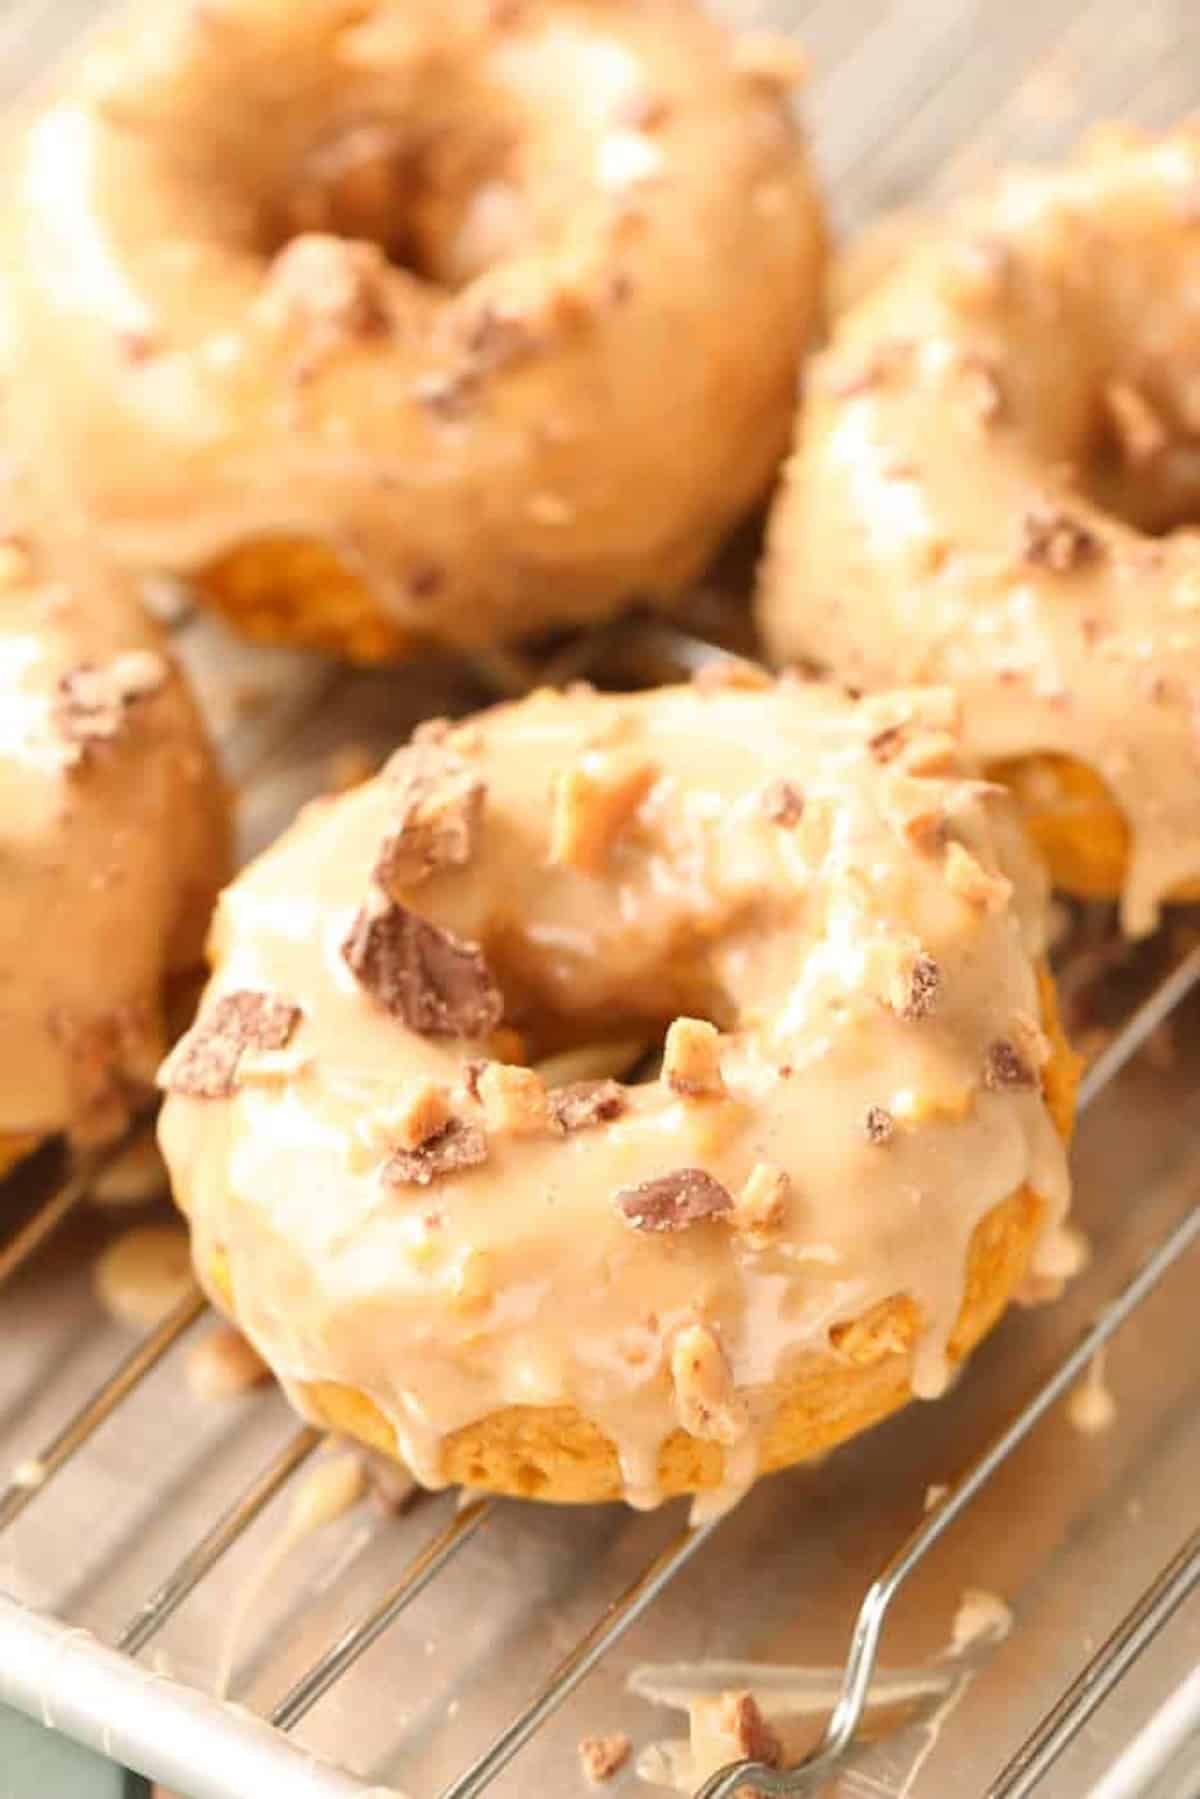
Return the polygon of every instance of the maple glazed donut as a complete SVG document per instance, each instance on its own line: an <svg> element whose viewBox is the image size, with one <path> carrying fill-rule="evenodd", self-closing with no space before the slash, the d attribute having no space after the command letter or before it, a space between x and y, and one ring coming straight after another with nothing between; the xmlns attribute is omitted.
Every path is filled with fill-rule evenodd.
<svg viewBox="0 0 1200 1799"><path fill-rule="evenodd" d="M166 1064L160 1137L203 1281L279 1375L302 1413L405 1459L420 1480L579 1501L716 1489L718 1504L765 1470L817 1453L919 1393L930 1397L1058 1240L1074 1075L1038 965L1045 886L1005 794L958 770L951 696L939 691L853 704L836 690L795 682L662 689L631 696L549 692L419 736L373 782L309 809L221 898L211 944L215 973L196 1024ZM616 1038L655 1040L668 1025L660 1077L560 1082L566 1051Z"/></svg>
<svg viewBox="0 0 1200 1799"><path fill-rule="evenodd" d="M1195 718L1200 666L1200 509L1200 132L1187 128L1156 139L1108 131L1062 170L1015 173L901 258L891 274L844 317L809 381L794 454L773 515L760 595L761 623L774 656L811 658L860 687L915 680L950 681L963 696L967 746L1011 782L1059 885L1084 896L1121 896L1125 927L1135 935L1153 927L1161 902L1200 891L1200 743Z"/></svg>
<svg viewBox="0 0 1200 1799"><path fill-rule="evenodd" d="M198 717L154 627L124 584L98 570L91 552L69 551L17 527L6 506L0 509L0 1175L48 1136L62 1132L83 1147L115 1137L153 1095L155 1071L170 1039L169 1013L197 993L208 914L230 866L226 805Z"/></svg>
<svg viewBox="0 0 1200 1799"><path fill-rule="evenodd" d="M735 40L690 0L402 0L220 0L146 12L95 52L31 126L19 154L10 230L14 338L36 374L16 409L33 456L117 558L139 568L189 574L247 632L379 659L424 644L479 646L604 617L636 598L666 602L697 575L734 522L764 493L787 447L798 360L816 318L824 237L807 155L786 98L796 63L774 39Z"/></svg>

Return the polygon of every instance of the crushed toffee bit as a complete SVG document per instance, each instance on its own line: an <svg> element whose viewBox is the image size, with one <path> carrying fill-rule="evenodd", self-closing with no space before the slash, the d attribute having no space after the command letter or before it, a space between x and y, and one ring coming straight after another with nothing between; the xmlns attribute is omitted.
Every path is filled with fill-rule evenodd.
<svg viewBox="0 0 1200 1799"><path fill-rule="evenodd" d="M1010 1040L998 1039L989 1046L984 1063L983 1082L985 1088L996 1091L1027 1089L1036 1086L1036 1077L1029 1064Z"/></svg>
<svg viewBox="0 0 1200 1799"><path fill-rule="evenodd" d="M771 675L759 665L746 659L730 655L720 655L702 665L692 676L692 686L703 693L733 690L762 691L770 688L773 684Z"/></svg>
<svg viewBox="0 0 1200 1799"><path fill-rule="evenodd" d="M440 869L466 866L476 850L486 789L484 781L461 758L446 749L414 744L398 752L387 765L384 778L397 789L396 823L382 842L373 877L392 898L399 897L396 891L419 883Z"/></svg>
<svg viewBox="0 0 1200 1799"><path fill-rule="evenodd" d="M465 322L463 340L475 370L481 372L503 368L532 354L539 346L539 338L528 318L512 312L506 312L490 302L481 307Z"/></svg>
<svg viewBox="0 0 1200 1799"><path fill-rule="evenodd" d="M779 1230L784 1223L791 1183L788 1174L782 1169L767 1163L756 1163L735 1201L734 1227L752 1240L763 1241Z"/></svg>
<svg viewBox="0 0 1200 1799"><path fill-rule="evenodd" d="M1020 551L1023 561L1059 573L1069 573L1093 558L1099 550L1099 543L1095 536L1086 526L1063 511L1045 508L1028 511L1020 523Z"/></svg>
<svg viewBox="0 0 1200 1799"><path fill-rule="evenodd" d="M501 1023L503 999L478 946L461 939L392 901L380 910L361 910L341 951L357 980L385 1010L422 1036L482 1037Z"/></svg>
<svg viewBox="0 0 1200 1799"><path fill-rule="evenodd" d="M720 1033L708 1022L681 1016L673 1022L667 1033L664 1046L662 1077L672 1091L685 1097L720 1096L725 1092L720 1063Z"/></svg>
<svg viewBox="0 0 1200 1799"><path fill-rule="evenodd" d="M898 802L895 821L903 837L921 854L932 855L941 851L946 841L947 821L945 810L933 799L915 803L911 795L906 795ZM901 776L905 781L911 777Z"/></svg>
<svg viewBox="0 0 1200 1799"><path fill-rule="evenodd" d="M388 334L392 323L389 302L390 266L382 250L374 244L318 233L308 233L293 237L276 256L269 270L261 302L265 316L272 324L308 331L322 348L350 340L367 340Z"/></svg>
<svg viewBox="0 0 1200 1799"><path fill-rule="evenodd" d="M987 912L1002 911L1010 902L1013 891L1012 882L1002 875L990 873L961 843L951 842L947 847L945 867L945 875L948 886L966 902Z"/></svg>
<svg viewBox="0 0 1200 1799"><path fill-rule="evenodd" d="M516 1135L535 1135L551 1129L554 1124L544 1083L538 1073L532 1068L488 1060L479 1074L476 1085L478 1097L483 1104L488 1130Z"/></svg>
<svg viewBox="0 0 1200 1799"><path fill-rule="evenodd" d="M268 993L242 989L222 995L206 1015L202 1016L179 1042L159 1071L158 1083L164 1090L197 1098L216 1099L229 1097L237 1090L239 1061L244 1050L282 1050L288 1046L303 1015L302 1008L289 1000Z"/></svg>
<svg viewBox="0 0 1200 1799"><path fill-rule="evenodd" d="M674 1339L671 1352L671 1372L678 1418L683 1428L692 1435L731 1447L743 1439L749 1429L749 1416L744 1401L738 1396L732 1372L722 1349L712 1331L701 1325L690 1325L682 1329Z"/></svg>
<svg viewBox="0 0 1200 1799"><path fill-rule="evenodd" d="M116 738L126 724L133 705L161 690L169 674L166 660L155 651L137 649L121 653L102 664L84 662L60 676L53 711L54 724L62 738L80 760L94 744Z"/></svg>
<svg viewBox="0 0 1200 1799"><path fill-rule="evenodd" d="M1104 388L1104 403L1125 461L1132 467L1143 467L1161 454L1169 445L1170 435L1160 416L1140 389L1121 381L1112 381Z"/></svg>
<svg viewBox="0 0 1200 1799"><path fill-rule="evenodd" d="M767 1722L757 1702L749 1691L727 1691L720 1696L717 1728L735 1745L739 1757L773 1768L782 1764L782 1747L779 1737Z"/></svg>
<svg viewBox="0 0 1200 1799"><path fill-rule="evenodd" d="M893 1139L896 1129L896 1122L893 1114L881 1105L872 1105L867 1111L864 1122L864 1127L868 1142L876 1146L883 1146Z"/></svg>
<svg viewBox="0 0 1200 1799"><path fill-rule="evenodd" d="M554 782L549 858L552 864L571 867L588 874L600 871L611 847L632 820L659 772L656 764L647 760L633 764L597 753L561 773Z"/></svg>
<svg viewBox="0 0 1200 1799"><path fill-rule="evenodd" d="M585 1737L579 1742L578 1749L582 1773L590 1785L598 1785L608 1780L624 1766L629 1757L632 1747L629 1737L623 1734L604 1737Z"/></svg>
<svg viewBox="0 0 1200 1799"><path fill-rule="evenodd" d="M614 1196L614 1203L625 1221L635 1229L654 1232L684 1230L695 1224L724 1215L733 1208L733 1200L727 1189L700 1168L681 1168L665 1175L619 1190Z"/></svg>
<svg viewBox="0 0 1200 1799"><path fill-rule="evenodd" d="M895 760L906 743L910 726L908 721L892 723L873 734L868 740L868 747L875 760L883 765Z"/></svg>
<svg viewBox="0 0 1200 1799"><path fill-rule="evenodd" d="M624 1114L628 1105L625 1089L613 1078L573 1082L549 1092L548 1101L551 1115L558 1127L565 1132L588 1128L611 1121Z"/></svg>
<svg viewBox="0 0 1200 1799"><path fill-rule="evenodd" d="M913 953L897 949L895 965L887 982L886 999L890 1007L906 1022L917 1022L929 1016L935 1008L941 986L941 973L938 963L925 951Z"/></svg>
<svg viewBox="0 0 1200 1799"><path fill-rule="evenodd" d="M384 1184L390 1186L414 1185L426 1186L442 1176L481 1165L487 1160L488 1152L486 1135L478 1125L451 1117L441 1130L414 1149L397 1149L384 1164L380 1173Z"/></svg>
<svg viewBox="0 0 1200 1799"><path fill-rule="evenodd" d="M763 810L769 821L782 827L789 828L798 823L803 815L804 803L803 795L795 784L784 779L778 779L770 782L763 792L762 799Z"/></svg>
<svg viewBox="0 0 1200 1799"><path fill-rule="evenodd" d="M413 1086L396 1108L388 1113L382 1124L390 1139L402 1149L415 1150L440 1133L450 1120L449 1094L444 1086L431 1080L422 1079Z"/></svg>

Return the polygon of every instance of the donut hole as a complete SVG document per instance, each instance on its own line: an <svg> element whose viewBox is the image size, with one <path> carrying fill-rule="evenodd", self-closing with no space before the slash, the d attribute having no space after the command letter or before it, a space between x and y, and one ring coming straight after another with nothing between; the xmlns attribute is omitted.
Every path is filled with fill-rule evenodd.
<svg viewBox="0 0 1200 1799"><path fill-rule="evenodd" d="M1078 461L1078 485L1087 498L1111 516L1146 535L1159 536L1200 523L1200 415L1189 416L1200 404L1200 372L1189 404L1190 385L1181 373L1175 381L1119 372L1100 384L1094 396L1086 441Z"/></svg>
<svg viewBox="0 0 1200 1799"><path fill-rule="evenodd" d="M506 174L514 150L511 132L481 123L471 129L431 128L417 132L392 122L363 121L323 138L302 155L263 206L259 237L261 252L272 262L297 238L314 234L377 246L396 270L444 293L455 292L511 254L522 233L517 185Z"/></svg>
<svg viewBox="0 0 1200 1799"><path fill-rule="evenodd" d="M598 970L589 972L573 1003L544 982L544 972L513 953L513 945L488 940L487 959L505 998L506 1042L501 1045L506 1060L537 1066L554 1086L602 1073L625 1078L654 1079L661 1062L666 1033L681 1015L714 1025L721 1033L737 1029L739 1008L699 962L677 961L638 980L607 984Z"/></svg>

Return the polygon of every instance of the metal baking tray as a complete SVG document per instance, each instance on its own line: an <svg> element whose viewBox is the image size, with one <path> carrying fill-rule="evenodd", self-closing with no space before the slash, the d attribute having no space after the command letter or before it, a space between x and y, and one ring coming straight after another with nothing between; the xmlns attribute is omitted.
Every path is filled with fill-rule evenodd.
<svg viewBox="0 0 1200 1799"><path fill-rule="evenodd" d="M639 1696L665 1682L643 1668L718 1659L796 1666L833 1702L863 1593L924 1518L928 1487L953 1481L1004 1429L1174 1230L1178 1258L1113 1336L1106 1370L1117 1413L1109 1431L1084 1436L1054 1403L911 1570L888 1607L878 1661L885 1671L938 1665L963 1590L986 1588L1012 1608L1012 1631L965 1657L951 1704L913 1709L865 1732L821 1790L849 1799L972 1799L983 1794L1193 1799L1200 1790L1200 1606L1184 1603L1200 1568L1192 1538L1200 1508L1200 1330L1195 1303L1200 1175L1200 1007L1186 996L1200 958L1185 948L1169 1058L1160 1034L1097 1092L1078 1133L1075 1210L1092 1243L1092 1262L1058 1306L1009 1316L944 1402L912 1409L817 1465L763 1481L727 1520L643 1581L655 1557L679 1543L684 1514L426 1499L396 1518L361 1507L305 1541L264 1580L264 1559L281 1537L309 1443L273 1390L217 1405L194 1398L182 1376L183 1322L145 1347L106 1318L92 1295L89 1263L113 1222L83 1206L0 1289L0 1467L28 1479L63 1426L100 1391L105 1419L49 1481L17 1489L21 1513L0 1535L0 1698L199 1799L326 1799L373 1790L460 1799L484 1791L555 1798L585 1791L575 1748L581 1736L627 1730L638 1749L682 1731L679 1717ZM936 201L1010 157L1054 155L1090 121L1114 115L1163 125L1187 110L1200 69L1200 11L1191 0L1090 0L835 0L726 4L743 22L793 26L813 59L805 110L840 226ZM307 657L239 647L210 622L188 617L177 634L242 792L242 846L252 852L328 779L338 749L386 750L429 712L461 709L521 666L354 675ZM0 94L13 99L96 13L86 0L12 0L0 14ZM230 1547L134 1659L112 1649L154 1591L224 1516ZM1045 1718L1075 1722L1104 1686L1093 1660L1133 1611L1118 1660L1125 1674L1053 1761L1012 1760ZM286 1736L263 1721L305 1678L342 1638L349 1666ZM1162 942L1123 971L1112 1002L1129 1012L1168 975L1174 946ZM237 1635L231 1705L210 1697L235 1608L255 1580L257 1594ZM521 1717L532 1729L517 1753L464 1784L464 1772ZM1168 1599L1139 1630L1136 1608L1183 1545ZM629 1593L618 1639L590 1666L608 1606ZM375 1635L361 1628L405 1582L412 1602ZM619 1798L645 1790L632 1764L607 1789Z"/></svg>

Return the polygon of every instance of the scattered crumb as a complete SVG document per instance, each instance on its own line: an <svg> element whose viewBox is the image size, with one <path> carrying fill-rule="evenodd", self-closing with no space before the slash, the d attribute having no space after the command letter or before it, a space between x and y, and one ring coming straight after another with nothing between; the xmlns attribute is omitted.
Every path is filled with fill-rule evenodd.
<svg viewBox="0 0 1200 1799"><path fill-rule="evenodd" d="M116 1321L142 1330L154 1327L187 1294L193 1280L187 1232L181 1225L149 1225L131 1228L107 1246L100 1255L93 1270L93 1285L99 1301Z"/></svg>
<svg viewBox="0 0 1200 1799"><path fill-rule="evenodd" d="M581 1740L578 1746L580 1761L584 1776L590 1784L597 1785L609 1780L626 1762L631 1752L631 1741L624 1733L606 1737L587 1737Z"/></svg>
<svg viewBox="0 0 1200 1799"><path fill-rule="evenodd" d="M951 1653L960 1654L977 1643L988 1641L999 1642L1007 1638L1012 1628L1013 1616L1008 1604L997 1595L985 1589L967 1588L962 1593L951 1631Z"/></svg>
<svg viewBox="0 0 1200 1799"><path fill-rule="evenodd" d="M924 1498L924 1509L927 1514L935 1509L951 1490L947 1483L931 1483L926 1490Z"/></svg>
<svg viewBox="0 0 1200 1799"><path fill-rule="evenodd" d="M782 1765L782 1745L750 1691L725 1691L717 1696L694 1699L690 1705L690 1762L692 1778L704 1780L727 1763L744 1760L757 1761L769 1767ZM743 1787L739 1793L749 1799L758 1789Z"/></svg>

